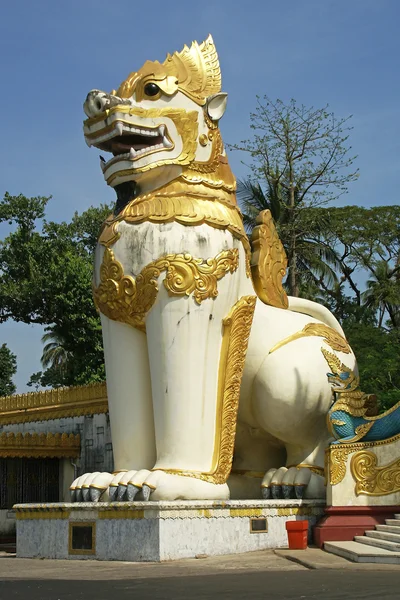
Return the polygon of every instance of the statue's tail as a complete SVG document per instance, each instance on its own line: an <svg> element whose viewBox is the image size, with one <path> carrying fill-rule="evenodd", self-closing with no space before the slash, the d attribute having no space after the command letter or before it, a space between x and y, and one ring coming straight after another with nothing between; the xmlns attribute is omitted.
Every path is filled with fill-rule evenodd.
<svg viewBox="0 0 400 600"><path fill-rule="evenodd" d="M292 311L308 315L320 321L339 332L344 337L346 337L340 324L331 312L324 306L312 301L301 298L288 296L289 304L288 308Z"/></svg>

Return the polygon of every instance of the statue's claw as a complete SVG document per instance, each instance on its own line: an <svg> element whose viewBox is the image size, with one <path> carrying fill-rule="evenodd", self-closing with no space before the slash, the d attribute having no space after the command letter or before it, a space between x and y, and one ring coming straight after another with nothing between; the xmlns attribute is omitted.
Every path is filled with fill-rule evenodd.
<svg viewBox="0 0 400 600"><path fill-rule="evenodd" d="M127 485L125 484L121 484L121 482L118 486L117 495L117 500L118 502L123 501L125 500L125 496L127 491Z"/></svg>
<svg viewBox="0 0 400 600"><path fill-rule="evenodd" d="M305 497L322 497L318 490L321 488L322 477L313 473L309 468L290 467L288 470L285 466L278 469L270 469L264 477L261 486L261 494L263 499L283 499L287 500L296 498L301 499ZM311 479L313 484L310 489Z"/></svg>
<svg viewBox="0 0 400 600"><path fill-rule="evenodd" d="M148 501L153 490L156 489L155 487L144 484L142 488L143 499L144 501Z"/></svg>
<svg viewBox="0 0 400 600"><path fill-rule="evenodd" d="M135 485L134 483L130 482L129 482L127 486L127 490L126 494L127 496L127 500L132 503L135 499L136 495L140 492L142 488L142 484Z"/></svg>

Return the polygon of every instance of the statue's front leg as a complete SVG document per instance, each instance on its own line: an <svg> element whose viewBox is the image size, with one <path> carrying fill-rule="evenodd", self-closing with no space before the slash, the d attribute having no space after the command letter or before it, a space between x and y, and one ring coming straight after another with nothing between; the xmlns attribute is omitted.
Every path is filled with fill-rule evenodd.
<svg viewBox="0 0 400 600"><path fill-rule="evenodd" d="M241 283L245 267L244 251L241 245L230 233L205 227L187 228L185 244L192 254L186 253L186 268L171 260L171 267L160 277L158 297L146 320L147 339L149 352L156 439L157 459L151 472L146 470L137 473L138 483L143 484L143 495L155 500L194 499L225 499L230 496L226 481L231 466L237 407L232 400L238 401L238 396L246 346L246 336L249 332L254 302L241 301ZM229 349L229 338L235 335L235 357ZM218 268L219 277L215 278L216 257L221 257ZM225 390L227 377L232 389L230 395ZM240 336L237 323L247 327ZM206 258L210 268L203 278ZM192 261L199 265L199 258L203 261L198 272ZM198 275L202 281L197 280L197 287L192 287ZM182 289L187 289L187 293L182 295Z"/></svg>

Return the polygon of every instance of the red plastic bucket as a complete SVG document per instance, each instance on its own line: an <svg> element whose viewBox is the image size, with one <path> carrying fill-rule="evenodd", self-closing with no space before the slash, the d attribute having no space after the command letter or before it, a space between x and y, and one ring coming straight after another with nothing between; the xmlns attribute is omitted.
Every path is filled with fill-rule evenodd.
<svg viewBox="0 0 400 600"><path fill-rule="evenodd" d="M295 550L296 549L307 549L308 529L308 520L301 520L299 521L286 521L286 527L288 538L289 549Z"/></svg>

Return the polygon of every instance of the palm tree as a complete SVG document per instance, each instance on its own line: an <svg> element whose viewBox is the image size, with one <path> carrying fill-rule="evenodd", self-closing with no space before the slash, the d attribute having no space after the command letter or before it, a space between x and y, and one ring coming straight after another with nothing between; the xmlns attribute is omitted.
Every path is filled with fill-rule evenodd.
<svg viewBox="0 0 400 600"><path fill-rule="evenodd" d="M362 298L364 305L376 310L378 314L378 326L382 327L385 314L389 315L389 320L391 327L395 328L400 327L400 282L398 276L399 271L397 266L393 269L388 261L382 260L374 264L372 277L366 281L366 289L363 293Z"/></svg>
<svg viewBox="0 0 400 600"><path fill-rule="evenodd" d="M302 209L300 195L295 189L294 200L296 208L295 212L291 206L288 189L280 185L278 179L276 184L267 183L267 189L265 193L259 183L254 183L250 180L239 180L237 192L238 201L242 209L245 228L250 233L254 227L257 216L262 210L269 209L275 222L277 230L287 254L289 271L285 285L290 295L298 296L301 285L305 286L313 284L330 288L338 282L335 270L340 267L335 251L322 241L322 233L328 228L329 216L321 210L316 210L312 208Z"/></svg>
<svg viewBox="0 0 400 600"><path fill-rule="evenodd" d="M41 341L45 344L41 359L41 363L44 368L48 368L56 370L63 374L66 372L71 355L71 353L65 349L65 341L61 333L57 329L54 325L45 328L46 333L42 336Z"/></svg>

